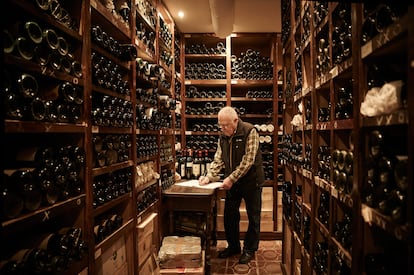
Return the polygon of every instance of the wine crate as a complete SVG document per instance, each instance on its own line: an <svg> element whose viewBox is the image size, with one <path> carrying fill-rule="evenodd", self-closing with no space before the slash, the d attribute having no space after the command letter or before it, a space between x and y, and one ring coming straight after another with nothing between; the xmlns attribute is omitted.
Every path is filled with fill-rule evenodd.
<svg viewBox="0 0 414 275"><path fill-rule="evenodd" d="M126 253L126 244L124 236L121 236L110 248L106 249L98 259L96 259L96 269L98 275L117 275L128 274L128 265Z"/></svg>
<svg viewBox="0 0 414 275"><path fill-rule="evenodd" d="M138 224L137 228L138 234L138 266L141 266L148 258L151 253L152 249L155 245L153 240L154 226L154 222L156 222L157 218L157 213L152 213L152 214L139 224Z"/></svg>

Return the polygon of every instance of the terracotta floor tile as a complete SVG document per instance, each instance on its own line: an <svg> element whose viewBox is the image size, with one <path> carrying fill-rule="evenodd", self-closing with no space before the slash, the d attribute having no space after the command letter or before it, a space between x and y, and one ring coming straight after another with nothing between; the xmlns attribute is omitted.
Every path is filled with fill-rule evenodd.
<svg viewBox="0 0 414 275"><path fill-rule="evenodd" d="M247 264L239 264L238 262L240 255L235 255L226 259L222 259L218 258L218 252L227 246L226 241L218 240L216 246L212 247L211 270L210 274L205 275L276 275L282 275L281 265L282 243L281 241L260 241L258 251L257 251L253 260Z"/></svg>

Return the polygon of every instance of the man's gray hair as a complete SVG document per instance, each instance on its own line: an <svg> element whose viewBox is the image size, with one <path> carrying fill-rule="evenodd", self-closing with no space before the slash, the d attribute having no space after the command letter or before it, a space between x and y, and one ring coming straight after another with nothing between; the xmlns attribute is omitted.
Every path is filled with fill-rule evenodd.
<svg viewBox="0 0 414 275"><path fill-rule="evenodd" d="M227 117L231 119L235 119L238 118L238 115L236 111L233 107L227 106L226 106L219 110L218 116L223 116Z"/></svg>

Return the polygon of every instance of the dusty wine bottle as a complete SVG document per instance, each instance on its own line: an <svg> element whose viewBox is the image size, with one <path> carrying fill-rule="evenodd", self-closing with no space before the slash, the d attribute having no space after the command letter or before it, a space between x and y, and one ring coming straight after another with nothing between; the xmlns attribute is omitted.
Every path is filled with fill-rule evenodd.
<svg viewBox="0 0 414 275"><path fill-rule="evenodd" d="M20 194L24 201L24 208L30 212L37 210L40 206L42 201L42 194L37 182L33 174L33 170L29 169L19 169L14 172L11 176L11 181L16 185L18 189Z"/></svg>
<svg viewBox="0 0 414 275"><path fill-rule="evenodd" d="M24 203L23 199L20 195L18 190L16 186L12 183L8 174L4 174L4 180L1 185L1 189L2 215L5 219L12 219L18 217L22 212L24 207Z"/></svg>

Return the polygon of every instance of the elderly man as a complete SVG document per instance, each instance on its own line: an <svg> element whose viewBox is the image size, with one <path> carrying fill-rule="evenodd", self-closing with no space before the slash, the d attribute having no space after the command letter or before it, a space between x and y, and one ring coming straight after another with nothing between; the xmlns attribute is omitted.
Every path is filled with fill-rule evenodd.
<svg viewBox="0 0 414 275"><path fill-rule="evenodd" d="M258 248L260 232L261 198L264 175L261 152L259 146L259 134L252 124L242 121L238 116L234 108L228 106L221 109L218 114L218 123L222 132L219 138L217 150L207 175L199 177L199 185L205 185L212 181L218 180L220 171L224 171L224 178L222 187L226 190L226 194L224 214L224 222L225 234L227 242L227 248L219 252L219 258L225 258L241 253L239 224L240 222L240 206L242 198L245 203L249 222L248 229L245 236L243 246L243 252L238 263L247 264L253 258Z"/></svg>

